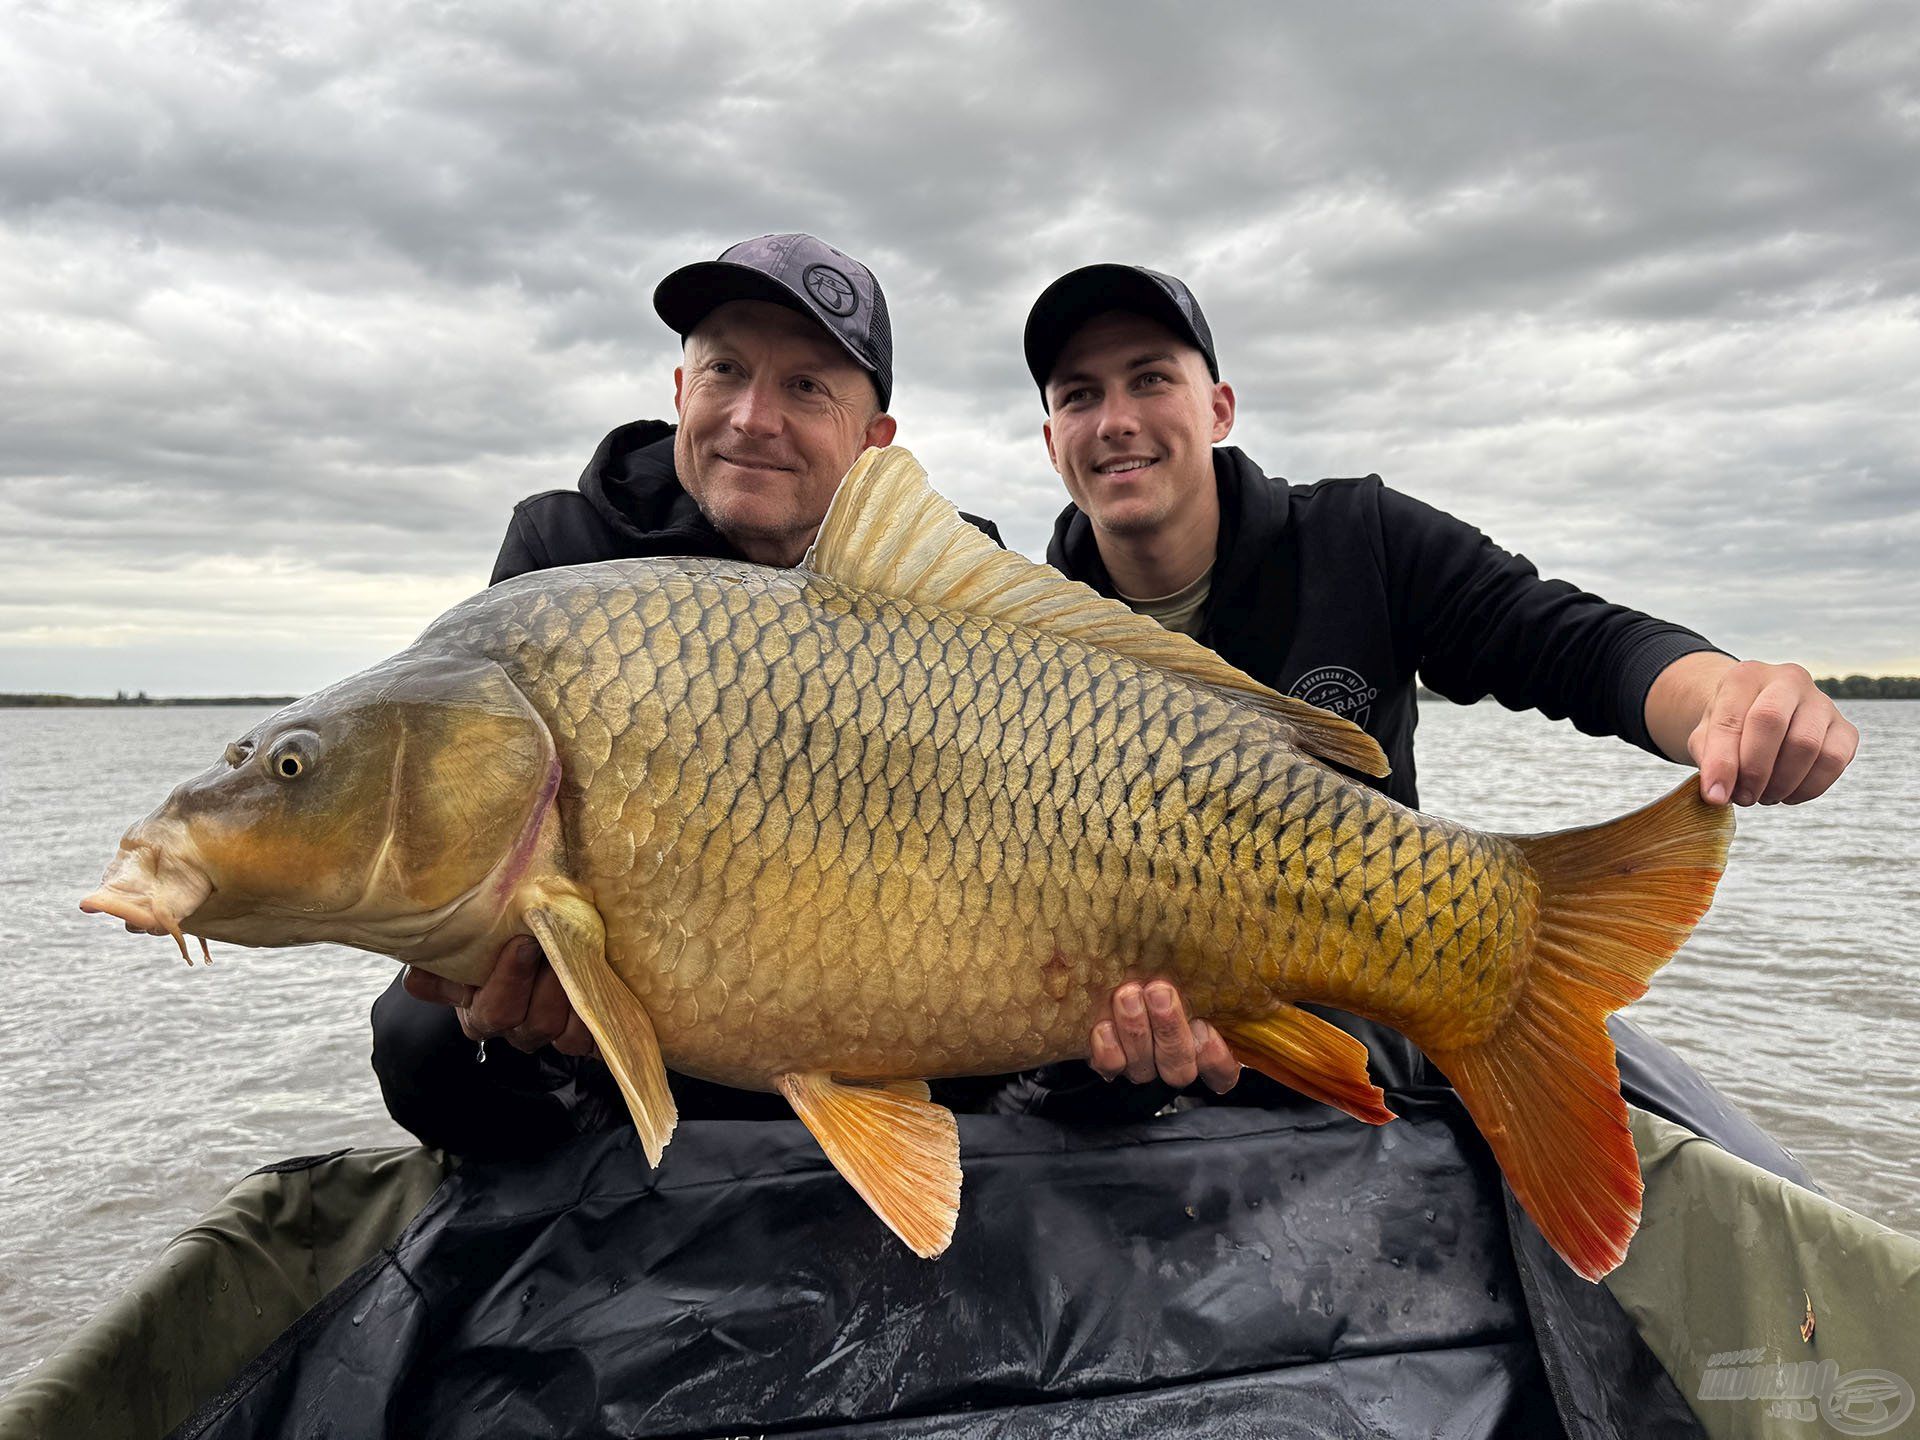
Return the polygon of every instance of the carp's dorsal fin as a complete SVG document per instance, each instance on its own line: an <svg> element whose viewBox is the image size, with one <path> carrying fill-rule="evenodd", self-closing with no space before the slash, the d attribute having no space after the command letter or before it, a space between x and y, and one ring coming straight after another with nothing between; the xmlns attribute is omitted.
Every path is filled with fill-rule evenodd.
<svg viewBox="0 0 1920 1440"><path fill-rule="evenodd" d="M646 1010L605 960L605 927L598 912L586 898L566 890L536 884L522 913L574 1008L593 1035L602 1056L612 1070L634 1120L649 1162L657 1167L677 1122L677 1112L658 1041Z"/></svg>
<svg viewBox="0 0 1920 1440"><path fill-rule="evenodd" d="M1186 635L1174 632L1048 567L1001 548L961 518L951 503L929 486L925 471L904 447L864 451L842 481L806 560L813 572L856 588L1070 637L1213 688L1265 712L1286 726L1297 749L1376 777L1389 773L1386 757L1372 737L1342 718L1270 689Z"/></svg>
<svg viewBox="0 0 1920 1440"><path fill-rule="evenodd" d="M781 1091L837 1169L885 1223L921 1258L932 1258L948 1248L957 1218L961 1183L957 1124L950 1110L931 1101L927 1084L914 1079L870 1086L844 1083L820 1073L798 1072L779 1077Z"/></svg>

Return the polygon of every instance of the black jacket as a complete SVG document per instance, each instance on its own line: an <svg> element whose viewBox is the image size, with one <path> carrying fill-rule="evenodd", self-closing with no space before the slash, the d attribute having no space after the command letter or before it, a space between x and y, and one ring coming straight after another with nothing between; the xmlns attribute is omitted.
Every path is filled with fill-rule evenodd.
<svg viewBox="0 0 1920 1440"><path fill-rule="evenodd" d="M608 1071L596 1062L578 1062L551 1050L526 1057L501 1040L488 1046L486 1064L477 1064L478 1048L465 1038L450 1007L413 1000L397 977L373 1007L373 1065L392 1116L425 1143L465 1155L496 1157L536 1153L577 1133L623 1122L626 1110ZM617 559L668 555L744 559L709 521L679 483L674 467L672 425L643 419L618 427L603 439L573 490L554 490L530 497L516 505L489 580L493 584L534 570ZM683 1119L787 1119L792 1111L783 1098L711 1084L675 1073L669 1077ZM979 1109L1010 1077L974 1077L937 1083L938 1098L957 1109ZM993 523L967 514L964 518L1001 544Z"/></svg>
<svg viewBox="0 0 1920 1440"><path fill-rule="evenodd" d="M1563 581L1542 579L1532 564L1450 515L1384 486L1377 475L1298 486L1267 477L1239 448L1213 451L1222 526L1200 640L1270 687L1341 714L1374 735L1393 767L1385 779L1354 775L1404 804L1418 806L1414 753L1417 679L1447 698L1467 704L1491 694L1512 709L1533 708L1595 734L1612 734L1654 751L1644 720L1645 696L1659 672L1681 655L1714 648L1696 633L1602 600ZM1077 1060L1029 1072L995 1098L997 1108L1075 1119L1139 1119L1177 1098L1166 1085L1108 1085ZM1445 1097L1446 1080L1400 1033L1344 1013L1308 1006L1368 1044L1372 1078L1397 1096ZM1116 594L1086 515L1070 504L1057 519L1047 558L1057 569L1109 595ZM1313 1103L1249 1070L1226 1102L1276 1107ZM1196 1084L1183 1103L1218 1102Z"/></svg>
<svg viewBox="0 0 1920 1440"><path fill-rule="evenodd" d="M1214 450L1221 532L1201 640L1261 682L1356 721L1380 742L1393 770L1377 787L1408 806L1418 806L1413 746L1416 678L1446 698L1467 704L1491 695L1511 709L1535 709L1596 735L1615 735L1656 753L1644 723L1644 700L1658 673L1682 655L1715 648L1694 632L1607 602L1563 581L1542 579L1528 560L1502 549L1469 524L1383 485L1377 475L1297 486L1267 476L1236 447ZM1114 595L1086 515L1070 505L1057 520L1047 559L1056 569Z"/></svg>

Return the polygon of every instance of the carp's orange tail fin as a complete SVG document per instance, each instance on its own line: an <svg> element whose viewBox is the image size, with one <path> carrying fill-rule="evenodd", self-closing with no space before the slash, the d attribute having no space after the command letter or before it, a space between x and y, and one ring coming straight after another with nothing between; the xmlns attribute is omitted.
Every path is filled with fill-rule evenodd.
<svg viewBox="0 0 1920 1440"><path fill-rule="evenodd" d="M1639 1221L1642 1184L1605 1017L1646 992L1652 976L1677 950L1707 909L1724 866L1733 828L1732 810L1703 802L1696 775L1657 803L1598 827L1514 838L1539 883L1539 916L1514 1006L1489 1038L1469 1047L1428 1052L1450 1079L1489 1143L1514 1193L1554 1248L1580 1275L1596 1281L1620 1263Z"/></svg>

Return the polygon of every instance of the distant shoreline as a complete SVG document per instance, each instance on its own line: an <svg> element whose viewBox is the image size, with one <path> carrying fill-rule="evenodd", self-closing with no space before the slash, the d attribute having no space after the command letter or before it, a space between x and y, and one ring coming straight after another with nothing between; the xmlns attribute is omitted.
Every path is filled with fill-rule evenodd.
<svg viewBox="0 0 1920 1440"><path fill-rule="evenodd" d="M1920 699L1920 677L1903 676L1887 677L1874 677L1854 675L1843 679L1821 678L1815 681L1816 685L1830 697L1841 699Z"/></svg>
<svg viewBox="0 0 1920 1440"><path fill-rule="evenodd" d="M151 697L143 694L134 696L94 697L44 693L0 694L0 708L164 708L187 707L281 707L300 697L291 695L260 695L185 697Z"/></svg>
<svg viewBox="0 0 1920 1440"><path fill-rule="evenodd" d="M1817 678L1814 682L1822 692L1835 699L1869 699L1920 700L1920 677L1900 676L1878 677L1853 675L1844 678L1826 677ZM1447 699L1421 684L1415 692L1420 701L1443 701Z"/></svg>

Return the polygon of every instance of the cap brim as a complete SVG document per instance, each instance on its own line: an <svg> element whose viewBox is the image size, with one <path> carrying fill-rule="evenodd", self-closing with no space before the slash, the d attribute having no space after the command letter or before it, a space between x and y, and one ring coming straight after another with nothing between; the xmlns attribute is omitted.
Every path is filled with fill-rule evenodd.
<svg viewBox="0 0 1920 1440"><path fill-rule="evenodd" d="M861 368L871 374L879 373L871 360L857 352L844 336L824 321L805 295L756 268L719 260L689 264L669 274L657 286L653 296L654 308L661 319L683 339L720 305L739 300L757 300L780 305L814 320Z"/></svg>
<svg viewBox="0 0 1920 1440"><path fill-rule="evenodd" d="M1112 310L1140 314L1157 321L1207 356L1210 371L1214 363L1199 335L1174 298L1156 281L1132 267L1119 264L1095 264L1068 273L1047 286L1030 310L1024 334L1024 348L1029 370L1044 399L1048 380L1068 342L1088 321Z"/></svg>

